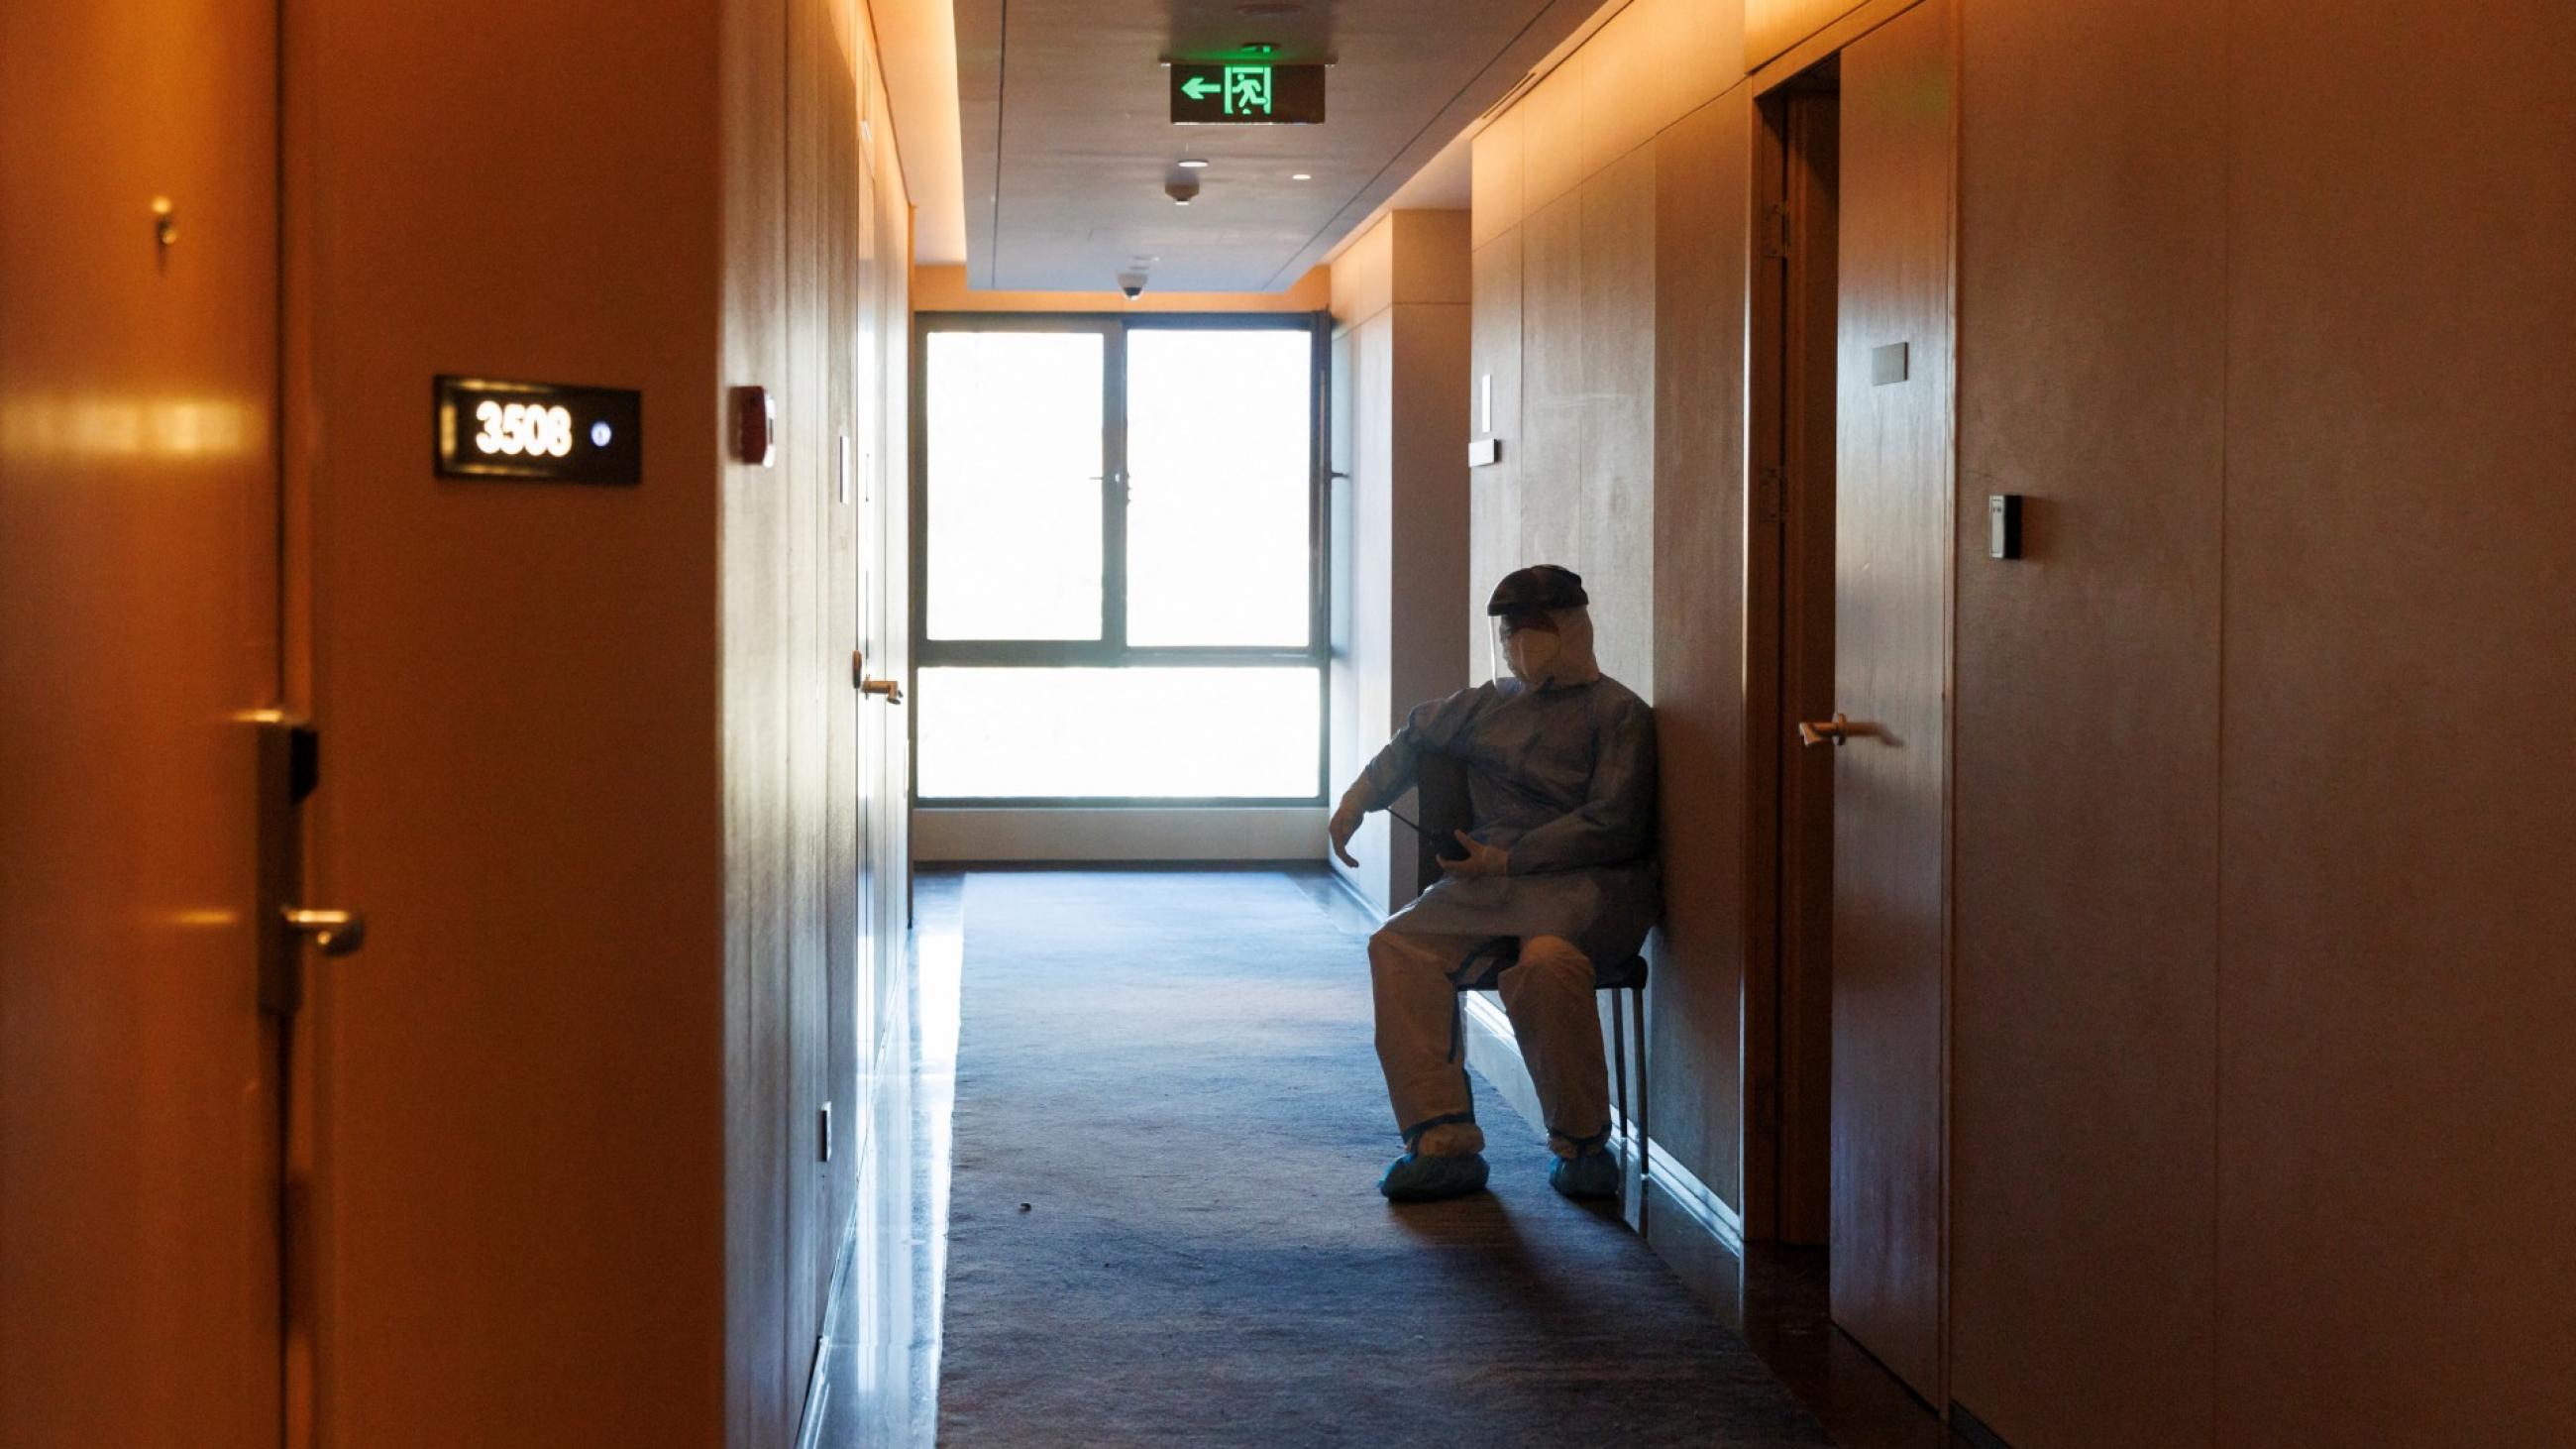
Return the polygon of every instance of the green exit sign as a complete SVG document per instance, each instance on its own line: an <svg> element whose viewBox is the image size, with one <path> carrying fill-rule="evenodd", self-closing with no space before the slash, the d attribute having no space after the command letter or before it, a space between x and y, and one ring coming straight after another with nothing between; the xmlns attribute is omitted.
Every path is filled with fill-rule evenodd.
<svg viewBox="0 0 2576 1449"><path fill-rule="evenodd" d="M1320 124L1325 121L1325 65L1276 65L1258 62L1222 62L1218 63L1175 63L1169 67L1171 122L1178 125L1205 124L1223 125Z"/></svg>

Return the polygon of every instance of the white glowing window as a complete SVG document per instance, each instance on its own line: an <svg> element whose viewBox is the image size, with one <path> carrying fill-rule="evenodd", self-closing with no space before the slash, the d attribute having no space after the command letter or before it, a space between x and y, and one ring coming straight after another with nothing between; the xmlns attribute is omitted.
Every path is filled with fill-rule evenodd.
<svg viewBox="0 0 2576 1449"><path fill-rule="evenodd" d="M1127 432L1129 465L1127 623L1129 641L1137 645L1306 645L1312 624L1313 337L1307 330L1137 330L1129 336Z"/></svg>
<svg viewBox="0 0 2576 1449"><path fill-rule="evenodd" d="M1316 622L1318 592L1315 325L1305 317L1186 322L1067 315L1041 318L925 317L920 426L923 453L915 788L922 800L1063 801L1109 799L1306 801L1320 798L1323 648Z"/></svg>
<svg viewBox="0 0 2576 1449"><path fill-rule="evenodd" d="M1166 799L1305 799L1320 791L1321 682L1318 668L1185 668L1134 666L1119 668L923 668L918 675L918 792L925 799L1155 798Z"/></svg>
<svg viewBox="0 0 2576 1449"><path fill-rule="evenodd" d="M1095 640L1101 637L1103 582L1103 337L1095 333L954 331L930 334L925 377L927 640Z"/></svg>

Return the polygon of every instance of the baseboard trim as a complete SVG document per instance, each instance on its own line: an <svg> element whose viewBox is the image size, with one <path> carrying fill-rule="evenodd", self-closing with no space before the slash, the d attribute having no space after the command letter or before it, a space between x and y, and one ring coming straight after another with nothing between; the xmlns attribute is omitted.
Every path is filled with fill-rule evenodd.
<svg viewBox="0 0 2576 1449"><path fill-rule="evenodd" d="M815 1449L820 1444L831 1403L831 1356L839 1339L841 1307L854 1262L859 1216L856 1205L845 1224L809 1370L809 1379L795 1443L798 1449Z"/></svg>
<svg viewBox="0 0 2576 1449"><path fill-rule="evenodd" d="M1319 865L1323 858L1327 812L1323 806L1233 807L1214 806L1036 807L947 805L915 807L912 818L914 856L919 860L950 863L1047 862L1126 866L1138 862L1217 863L1252 860L1290 860Z"/></svg>
<svg viewBox="0 0 2576 1449"><path fill-rule="evenodd" d="M1534 1124L1544 1120L1506 1012L1490 992L1467 992L1464 1005L1469 1061L1517 1111ZM1744 1242L1740 1215L1677 1160L1663 1143L1648 1140L1645 1158L1650 1180L1640 1185L1637 1202L1644 1203L1648 1189L1677 1209L1687 1225L1736 1257L1742 1257ZM1614 1148L1632 1169L1639 1159L1639 1134L1634 1120L1619 1117L1614 1107ZM1644 1232L1650 1242L1658 1232L1669 1231L1670 1218L1651 1218ZM1631 1222L1643 1216L1631 1207Z"/></svg>
<svg viewBox="0 0 2576 1449"><path fill-rule="evenodd" d="M1382 924L1387 917L1374 902L1370 901L1361 889L1350 877L1340 870L1327 867L1325 874L1329 880L1349 902L1356 906L1369 917L1372 922Z"/></svg>
<svg viewBox="0 0 2576 1449"><path fill-rule="evenodd" d="M1721 1248L1740 1258L1745 1248L1740 1214L1670 1155L1662 1144L1653 1144L1651 1163L1652 1185L1700 1232L1714 1240Z"/></svg>

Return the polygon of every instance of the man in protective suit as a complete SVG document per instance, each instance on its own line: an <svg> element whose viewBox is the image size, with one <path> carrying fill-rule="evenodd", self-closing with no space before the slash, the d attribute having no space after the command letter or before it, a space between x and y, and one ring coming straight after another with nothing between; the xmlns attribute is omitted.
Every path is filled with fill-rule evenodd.
<svg viewBox="0 0 2576 1449"><path fill-rule="evenodd" d="M1629 689L1599 673L1582 579L1567 569L1541 564L1505 576L1488 602L1498 666L1495 680L1418 707L1348 789L1328 827L1337 856L1355 865L1347 846L1368 811L1386 808L1412 787L1423 752L1452 756L1468 768L1474 825L1458 835L1466 857L1446 863L1446 875L1370 938L1377 1046L1406 1152L1387 1169L1379 1189L1399 1202L1479 1191L1488 1179L1467 1076L1457 983L1477 979L1517 944L1517 959L1495 982L1538 1091L1555 1160L1550 1183L1571 1198L1616 1197L1620 1174L1609 1150L1609 1093L1595 994L1595 964L1616 967L1638 951L1661 906L1654 860L1655 744L1650 708Z"/></svg>

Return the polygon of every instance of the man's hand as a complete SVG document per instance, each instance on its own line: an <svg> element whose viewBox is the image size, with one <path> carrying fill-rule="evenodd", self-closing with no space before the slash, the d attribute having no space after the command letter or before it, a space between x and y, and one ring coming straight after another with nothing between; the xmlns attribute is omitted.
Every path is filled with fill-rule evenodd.
<svg viewBox="0 0 2576 1449"><path fill-rule="evenodd" d="M1352 799L1345 797L1335 810L1327 826L1333 851L1344 864L1356 868L1360 862L1349 852L1348 845L1363 821L1365 813Z"/></svg>
<svg viewBox="0 0 2576 1449"><path fill-rule="evenodd" d="M1507 850L1477 841L1464 830L1457 830L1454 835L1468 853L1464 859L1442 859L1445 874L1456 877L1498 876L1508 874L1509 854Z"/></svg>

